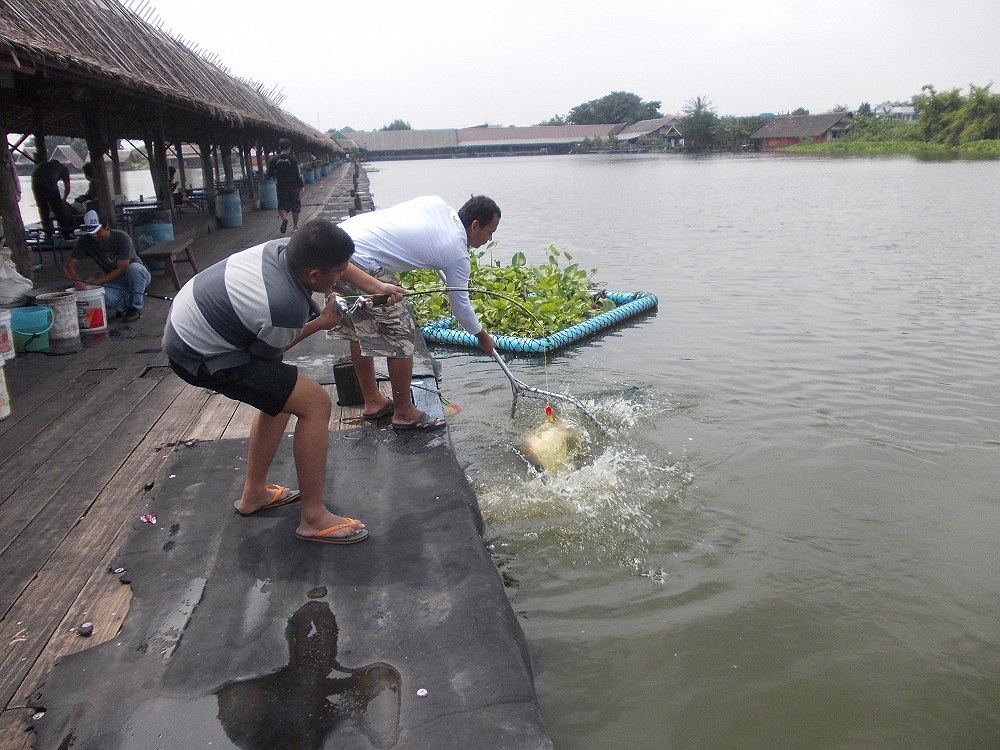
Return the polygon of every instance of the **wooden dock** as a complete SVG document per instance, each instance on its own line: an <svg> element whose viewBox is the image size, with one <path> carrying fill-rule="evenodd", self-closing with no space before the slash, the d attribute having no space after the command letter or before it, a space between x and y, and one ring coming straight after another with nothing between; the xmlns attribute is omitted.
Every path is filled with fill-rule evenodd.
<svg viewBox="0 0 1000 750"><path fill-rule="evenodd" d="M473 747L551 750L534 689L528 645L485 543L478 503L446 433L397 433L361 419L359 407L339 407L332 375L347 344L315 334L285 356L330 392L333 406L327 491L333 512L357 512L372 532L366 543L338 549L295 540L296 510L282 508L245 519L232 513L254 410L183 382L168 368L159 343L174 282L156 274L143 317L132 325L118 323L77 351L24 355L5 367L14 411L0 426L0 632L7 646L0 660L0 750L109 746L218 747ZM204 216L189 215L174 227L177 237L192 235L200 269L233 252L280 236L274 211L245 212L241 228L217 230ZM302 219L317 215L336 220L358 210L349 166L307 188ZM413 399L423 410L441 416L433 362L424 350L414 361ZM273 481L295 481L290 437L283 440L272 469ZM359 174L363 210L372 207L365 174ZM94 623L89 638L76 632L82 622ZM144 522L145 514L157 514L160 525Z"/></svg>
<svg viewBox="0 0 1000 750"><path fill-rule="evenodd" d="M169 369L159 343L169 303L149 298L142 319L126 326L112 321L107 332L73 353L35 353L7 363L5 370L13 414L0 422L0 634L4 647L0 662L0 750L29 748L34 734L26 729L28 695L60 658L115 637L130 608L131 588L108 571L148 493L160 479L171 452L189 442L247 437L255 410L182 382ZM280 236L276 211L245 211L241 228L216 229L213 217L186 213L174 228L177 235L193 234L202 269L238 250ZM349 164L320 184L307 185L302 220L321 212L329 218L347 215L354 202L350 194ZM360 407L337 407L335 386L327 384L335 402L330 431L375 425L360 418ZM46 265L35 286L66 286L55 265ZM174 288L170 280L156 273L150 292L171 297ZM93 635L81 638L74 629L85 621L95 622Z"/></svg>

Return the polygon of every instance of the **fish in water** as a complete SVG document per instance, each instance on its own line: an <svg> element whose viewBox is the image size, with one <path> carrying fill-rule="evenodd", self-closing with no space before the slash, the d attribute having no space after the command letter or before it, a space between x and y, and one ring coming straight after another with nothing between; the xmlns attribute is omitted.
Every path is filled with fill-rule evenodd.
<svg viewBox="0 0 1000 750"><path fill-rule="evenodd" d="M552 414L551 407L546 407L546 421L526 433L521 441L520 450L527 460L538 469L554 473L571 467L580 443L577 432L565 421Z"/></svg>

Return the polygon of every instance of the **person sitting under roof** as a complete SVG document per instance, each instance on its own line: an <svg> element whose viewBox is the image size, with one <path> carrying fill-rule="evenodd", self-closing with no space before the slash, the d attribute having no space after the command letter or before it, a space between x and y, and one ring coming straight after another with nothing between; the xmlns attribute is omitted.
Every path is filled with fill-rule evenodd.
<svg viewBox="0 0 1000 750"><path fill-rule="evenodd" d="M87 190L73 199L72 206L79 216L87 212L85 211L97 209L97 188L93 180L93 169L90 162L85 162L82 168L83 173L88 182Z"/></svg>
<svg viewBox="0 0 1000 750"><path fill-rule="evenodd" d="M190 206L199 212L202 210L200 206L189 198L186 189L179 188L179 183L175 180L176 172L176 167L170 166L168 169L169 175L170 191L171 189L175 209L179 211L185 206Z"/></svg>

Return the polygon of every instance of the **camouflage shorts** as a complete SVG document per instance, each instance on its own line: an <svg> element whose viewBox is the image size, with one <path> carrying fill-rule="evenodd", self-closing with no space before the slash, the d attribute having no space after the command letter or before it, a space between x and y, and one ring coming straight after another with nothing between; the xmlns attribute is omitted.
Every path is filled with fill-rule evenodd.
<svg viewBox="0 0 1000 750"><path fill-rule="evenodd" d="M340 325L330 331L331 336L358 341L363 355L399 358L412 357L419 329L410 302L404 301L395 305L383 305L370 308L360 308L349 316L344 316ZM334 287L338 295L352 297L369 294L342 280ZM372 276L386 283L396 283L390 274L380 270Z"/></svg>

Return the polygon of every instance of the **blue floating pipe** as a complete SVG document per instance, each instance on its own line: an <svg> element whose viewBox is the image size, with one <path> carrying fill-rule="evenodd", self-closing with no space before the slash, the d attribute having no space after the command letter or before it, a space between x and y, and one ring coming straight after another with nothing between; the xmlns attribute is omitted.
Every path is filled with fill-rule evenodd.
<svg viewBox="0 0 1000 750"><path fill-rule="evenodd" d="M642 292L629 292L610 291L605 294L618 306L582 322L540 338L519 337L500 334L494 336L497 349L507 352L538 354L551 352L618 324L658 306L658 299L655 295ZM426 341L434 343L472 347L478 347L478 341L474 336L463 330L451 328L453 317L447 317L422 325L421 330Z"/></svg>

